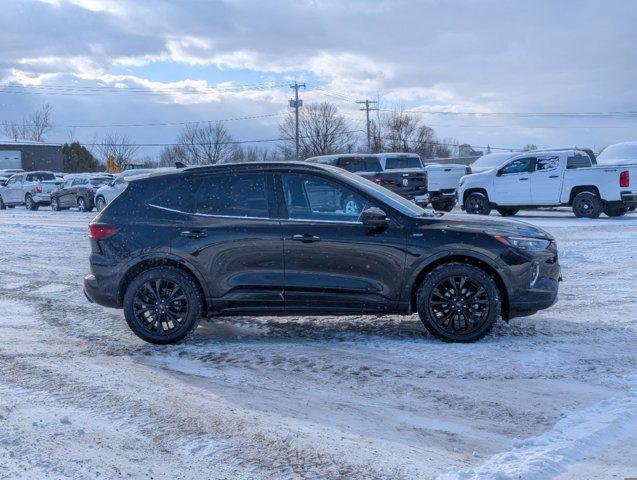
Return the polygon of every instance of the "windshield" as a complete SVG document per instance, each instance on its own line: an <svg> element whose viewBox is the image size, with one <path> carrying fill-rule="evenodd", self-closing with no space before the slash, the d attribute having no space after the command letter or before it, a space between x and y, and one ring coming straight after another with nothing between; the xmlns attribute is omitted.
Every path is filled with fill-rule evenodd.
<svg viewBox="0 0 637 480"><path fill-rule="evenodd" d="M338 174L346 177L367 193L384 203L388 204L405 215L415 217L427 215L426 211L414 203L395 193L377 184L358 175L343 171L339 169L334 169Z"/></svg>
<svg viewBox="0 0 637 480"><path fill-rule="evenodd" d="M108 184L111 182L111 179L107 177L100 177L96 178L92 178L88 181L93 185L96 186L100 186Z"/></svg>
<svg viewBox="0 0 637 480"><path fill-rule="evenodd" d="M386 159L386 170L399 169L419 169L423 168L422 163L420 158L416 156L412 156L408 157L390 157Z"/></svg>
<svg viewBox="0 0 637 480"><path fill-rule="evenodd" d="M477 159L471 166L473 168L494 168L499 166L515 155L515 153L506 152L508 153L493 153L485 155Z"/></svg>

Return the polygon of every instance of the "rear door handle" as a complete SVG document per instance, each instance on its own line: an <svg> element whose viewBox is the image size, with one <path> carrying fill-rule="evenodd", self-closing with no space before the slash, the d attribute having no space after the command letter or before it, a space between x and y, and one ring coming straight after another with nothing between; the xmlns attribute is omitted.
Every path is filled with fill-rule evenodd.
<svg viewBox="0 0 637 480"><path fill-rule="evenodd" d="M320 241L320 237L314 235L306 234L296 234L291 237L291 240L298 241L300 241L304 243L310 243Z"/></svg>
<svg viewBox="0 0 637 480"><path fill-rule="evenodd" d="M207 235L204 231L198 230L189 230L185 231L181 231L180 236L193 239L205 238Z"/></svg>
<svg viewBox="0 0 637 480"><path fill-rule="evenodd" d="M559 176L557 175L553 175L549 176L549 178L559 178Z"/></svg>
<svg viewBox="0 0 637 480"><path fill-rule="evenodd" d="M524 181L528 180L528 177L522 177L524 178L519 178L519 181Z"/></svg>

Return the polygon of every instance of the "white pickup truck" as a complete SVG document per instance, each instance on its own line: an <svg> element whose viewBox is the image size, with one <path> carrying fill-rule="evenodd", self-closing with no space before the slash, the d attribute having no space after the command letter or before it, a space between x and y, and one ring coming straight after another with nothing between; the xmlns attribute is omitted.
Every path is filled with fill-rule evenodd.
<svg viewBox="0 0 637 480"><path fill-rule="evenodd" d="M497 167L478 173L465 176L461 179L458 191L458 198L462 208L469 213L487 215L494 208L503 216L515 215L520 209L531 209L541 207L570 206L577 217L597 218L602 212L611 217L621 216L637 204L637 188L631 188L631 176L634 184L637 179L637 165L593 165L593 161L586 151L573 149L567 150L547 150L526 152L513 156Z"/></svg>
<svg viewBox="0 0 637 480"><path fill-rule="evenodd" d="M28 210L38 210L39 206L44 205L50 205L51 193L63 180L56 177L53 172L41 171L35 171L16 174L9 178L5 186L0 186L0 209L4 209L7 207L13 207L17 205L25 205Z"/></svg>

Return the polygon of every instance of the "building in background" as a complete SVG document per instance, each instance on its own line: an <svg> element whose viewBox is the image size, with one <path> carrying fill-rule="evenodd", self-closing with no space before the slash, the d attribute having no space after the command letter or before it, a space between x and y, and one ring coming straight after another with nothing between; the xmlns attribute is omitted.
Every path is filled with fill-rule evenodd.
<svg viewBox="0 0 637 480"><path fill-rule="evenodd" d="M62 171L63 167L62 150L62 144L57 144L22 140L14 141L15 140L0 137L0 169L23 169L27 171L41 170L54 171Z"/></svg>

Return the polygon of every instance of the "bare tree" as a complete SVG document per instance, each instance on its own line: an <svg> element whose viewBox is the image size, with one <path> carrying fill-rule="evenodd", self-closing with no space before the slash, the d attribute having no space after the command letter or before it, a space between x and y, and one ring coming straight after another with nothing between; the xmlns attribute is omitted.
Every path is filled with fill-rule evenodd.
<svg viewBox="0 0 637 480"><path fill-rule="evenodd" d="M173 145L171 146L167 146L163 148L159 155L158 165L161 166L171 167L175 166L175 162L181 162L188 165L189 161L188 156L184 148L180 145Z"/></svg>
<svg viewBox="0 0 637 480"><path fill-rule="evenodd" d="M299 133L300 141L299 154L302 159L315 155L324 155L352 151L356 141L356 134L343 115L338 114L338 108L332 104L327 102L309 104L301 109L299 113ZM279 126L280 135L284 141L278 146L283 158L293 158L295 149L295 116L290 112Z"/></svg>
<svg viewBox="0 0 637 480"><path fill-rule="evenodd" d="M263 148L255 145L251 146L245 146L237 145L233 154L232 162L264 162L270 160L272 157L270 152L267 148Z"/></svg>
<svg viewBox="0 0 637 480"><path fill-rule="evenodd" d="M23 118L21 122L17 122L13 121L4 123L2 126L3 133L14 140L28 140L41 142L45 139L45 135L52 129L52 117L53 109L50 104L46 103L41 107L42 108Z"/></svg>
<svg viewBox="0 0 637 480"><path fill-rule="evenodd" d="M232 137L226 128L224 122L210 122L203 124L188 124L181 132L178 139L178 143L185 153L189 163L197 165L201 165L223 163L231 160L234 149L234 143Z"/></svg>
<svg viewBox="0 0 637 480"><path fill-rule="evenodd" d="M98 146L98 150L101 157L106 160L111 156L115 158L115 163L118 167L123 168L125 164L134 160L141 147L136 144L125 135L120 135L116 133L107 133Z"/></svg>

